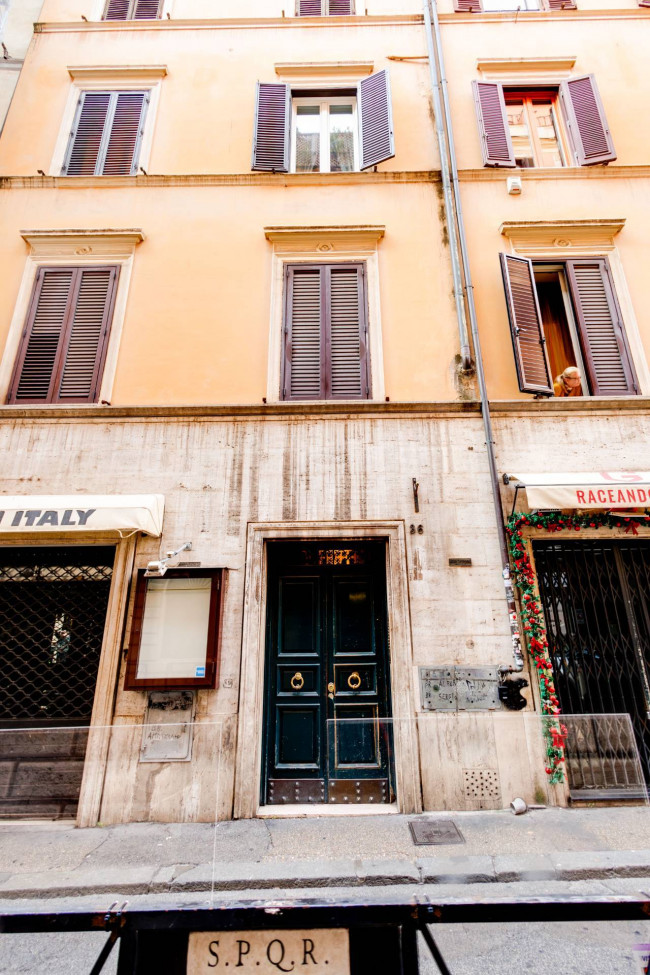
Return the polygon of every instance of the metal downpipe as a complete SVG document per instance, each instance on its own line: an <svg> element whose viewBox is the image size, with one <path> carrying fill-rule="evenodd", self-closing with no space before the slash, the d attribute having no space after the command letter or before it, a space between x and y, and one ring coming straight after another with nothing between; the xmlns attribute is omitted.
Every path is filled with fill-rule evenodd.
<svg viewBox="0 0 650 975"><path fill-rule="evenodd" d="M511 582L507 540L503 516L494 448L494 439L482 357L469 259L463 217L450 107L436 0L423 0L428 53L441 163L445 208L449 229L452 270L455 275L458 252L455 248L457 239L460 243L460 272L464 286L462 315L459 311L459 329L462 335L467 333L465 303L468 312L484 429L494 508L502 565L502 572L511 633L514 665L502 665L499 669L502 674L522 671L524 667L514 594ZM447 204L447 185L449 189L449 210ZM454 287L456 292L456 279L454 275Z"/></svg>

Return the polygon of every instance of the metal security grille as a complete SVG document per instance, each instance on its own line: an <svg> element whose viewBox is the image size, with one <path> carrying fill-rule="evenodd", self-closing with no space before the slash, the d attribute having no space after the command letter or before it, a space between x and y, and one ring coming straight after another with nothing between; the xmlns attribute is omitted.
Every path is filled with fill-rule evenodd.
<svg viewBox="0 0 650 975"><path fill-rule="evenodd" d="M109 595L115 551L112 547L71 547L0 548L0 722L4 727L25 724L84 725L90 720Z"/></svg>
<svg viewBox="0 0 650 975"><path fill-rule="evenodd" d="M646 779L650 782L650 686L648 678L650 667L650 618L647 605L650 598L650 544L643 541L534 542L534 549L539 585L548 630L549 646L561 710L568 715L593 715L588 735L583 721L568 738L567 757L572 794L597 790L629 795L634 789L636 777L636 743ZM619 729L620 722L597 721L599 715L626 715L630 716L635 743Z"/></svg>

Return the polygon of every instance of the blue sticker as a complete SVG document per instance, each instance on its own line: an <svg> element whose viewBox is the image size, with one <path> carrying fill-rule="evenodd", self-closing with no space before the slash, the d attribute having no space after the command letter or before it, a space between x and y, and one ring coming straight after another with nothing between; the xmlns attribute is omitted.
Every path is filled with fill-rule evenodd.
<svg viewBox="0 0 650 975"><path fill-rule="evenodd" d="M197 678L201 677L205 677L205 667L203 666L199 666L201 667L196 667L196 670L195 675Z"/></svg>

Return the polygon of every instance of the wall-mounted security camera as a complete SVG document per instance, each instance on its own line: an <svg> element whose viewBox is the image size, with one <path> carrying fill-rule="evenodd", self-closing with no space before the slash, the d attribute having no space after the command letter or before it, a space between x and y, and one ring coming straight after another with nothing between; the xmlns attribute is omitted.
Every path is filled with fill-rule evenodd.
<svg viewBox="0 0 650 975"><path fill-rule="evenodd" d="M192 542L187 542L175 550L168 551L166 557L156 561L152 561L148 563L145 573L145 578L160 578L164 576L169 567L168 562L183 551L192 549Z"/></svg>

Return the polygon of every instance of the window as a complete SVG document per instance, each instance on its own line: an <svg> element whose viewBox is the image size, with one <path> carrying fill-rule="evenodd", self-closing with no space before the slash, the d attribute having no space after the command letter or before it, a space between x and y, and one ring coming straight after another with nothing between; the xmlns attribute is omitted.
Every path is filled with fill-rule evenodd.
<svg viewBox="0 0 650 975"><path fill-rule="evenodd" d="M91 267L39 267L9 391L8 403L93 403L98 399L113 311L119 271L118 266L95 266Z"/></svg>
<svg viewBox="0 0 650 975"><path fill-rule="evenodd" d="M562 82L557 88L506 88L499 83L473 81L473 87L484 166L515 167L579 165L583 166L607 163L616 159L616 153L594 76L588 75Z"/></svg>
<svg viewBox="0 0 650 975"><path fill-rule="evenodd" d="M454 0L454 8L456 12L467 13L548 10L571 10L576 8L575 0Z"/></svg>
<svg viewBox="0 0 650 975"><path fill-rule="evenodd" d="M318 99L310 98L293 98L292 153L291 170L297 172L340 172L358 170L357 151L357 141L356 96Z"/></svg>
<svg viewBox="0 0 650 975"><path fill-rule="evenodd" d="M579 258L551 264L544 262L537 263L508 254L501 254L501 264L520 391L554 396L554 382L568 366L578 367L582 381L581 395L617 396L638 394L638 386L607 258Z"/></svg>
<svg viewBox="0 0 650 975"><path fill-rule="evenodd" d="M157 19L160 15L161 0L107 0L103 18L105 20L151 19Z"/></svg>
<svg viewBox="0 0 650 975"><path fill-rule="evenodd" d="M216 687L221 585L222 569L200 569L188 570L172 569L162 578L146 578L142 569L138 574L125 684L125 689L136 689L144 687Z"/></svg>
<svg viewBox="0 0 650 975"><path fill-rule="evenodd" d="M272 172L338 172L367 169L394 156L394 146L389 75L385 69L365 78L354 89L311 92L300 89L292 90L288 84L272 83L258 83L256 107L252 170Z"/></svg>
<svg viewBox="0 0 650 975"><path fill-rule="evenodd" d="M511 139L516 167L522 168L539 167L552 168L566 166L567 157L558 108L558 90L531 89L520 91L505 88L504 93L508 126Z"/></svg>
<svg viewBox="0 0 650 975"><path fill-rule="evenodd" d="M62 171L63 175L73 176L96 175L134 175L137 171L139 154L149 97L149 91L86 91L81 94L78 104Z"/></svg>
<svg viewBox="0 0 650 975"><path fill-rule="evenodd" d="M364 264L341 263L328 265L316 264L287 265L285 269L285 305L282 398L288 400L342 399L365 399L370 397L367 310L367 301Z"/></svg>
<svg viewBox="0 0 650 975"><path fill-rule="evenodd" d="M297 16L336 16L349 15L354 13L354 5L353 0L297 0L296 9Z"/></svg>

